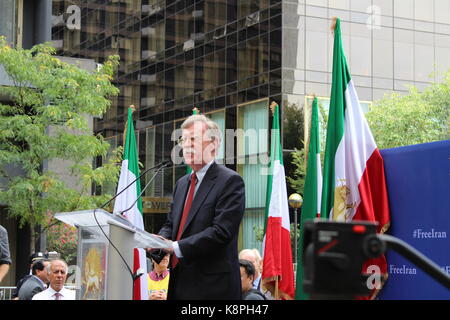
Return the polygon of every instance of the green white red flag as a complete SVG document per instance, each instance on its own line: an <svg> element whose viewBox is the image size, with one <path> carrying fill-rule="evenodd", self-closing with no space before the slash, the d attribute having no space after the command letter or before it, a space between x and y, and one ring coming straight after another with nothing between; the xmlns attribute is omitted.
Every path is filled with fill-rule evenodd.
<svg viewBox="0 0 450 320"><path fill-rule="evenodd" d="M266 208L266 220L263 244L263 265L262 280L264 284L272 293L276 292L276 286L278 285L279 296L284 299L293 299L294 295L294 276L290 235L290 226L288 202L285 174L282 153L279 122L279 108L277 104L275 107L271 143L270 163L267 187Z"/></svg>
<svg viewBox="0 0 450 320"><path fill-rule="evenodd" d="M303 202L300 223L300 234L297 257L298 261L297 265L296 284L296 293L295 298L298 300L303 300L308 299L308 295L303 290L303 270L302 255L304 227L305 221L320 217L320 211L322 187L322 178L320 154L320 139L319 132L318 109L318 104L317 97L315 97L312 106L311 124L307 162L306 176L303 197Z"/></svg>
<svg viewBox="0 0 450 320"><path fill-rule="evenodd" d="M129 210L122 214L126 218L138 228L144 230L144 225L142 213L142 200L140 197L135 204L137 198L141 191L140 181L138 179L135 183L131 184L139 175L138 156L132 116L132 109L129 107L123 158L117 193L124 189L126 186L130 185L130 187L117 197L114 206L114 212L118 213L128 209L134 202L134 206ZM134 282L134 300L148 300L148 292L146 254L144 249L140 249L134 248L134 259L133 272L139 270L145 273Z"/></svg>
<svg viewBox="0 0 450 320"><path fill-rule="evenodd" d="M341 36L340 20L336 19L333 60L332 86L326 143L321 210L322 215L336 221L348 221L357 220L378 222L378 232L384 232L389 227L390 217L384 170L384 163L363 113L358 98L348 67L343 48ZM387 264L384 256L378 259L366 262L363 272L367 270L368 265L378 265L382 274L387 274Z"/></svg>

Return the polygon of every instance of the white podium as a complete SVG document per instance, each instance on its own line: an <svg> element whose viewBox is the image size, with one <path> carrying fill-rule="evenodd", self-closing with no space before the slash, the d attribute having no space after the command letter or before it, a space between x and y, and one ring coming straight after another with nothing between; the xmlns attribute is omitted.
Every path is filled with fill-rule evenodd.
<svg viewBox="0 0 450 320"><path fill-rule="evenodd" d="M135 227L125 218L116 214L112 214L102 209L95 209L95 215L93 210L58 213L55 214L55 218L78 229L77 267L79 271L77 275L76 300L131 300L133 296L133 281L129 270L126 265L133 270L133 256L134 248L158 248L163 249L167 248L167 243L154 235Z"/></svg>

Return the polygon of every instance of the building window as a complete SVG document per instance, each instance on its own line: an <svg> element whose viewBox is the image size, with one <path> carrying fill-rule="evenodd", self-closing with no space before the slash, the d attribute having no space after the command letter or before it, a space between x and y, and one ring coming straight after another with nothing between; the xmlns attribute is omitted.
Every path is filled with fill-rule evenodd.
<svg viewBox="0 0 450 320"><path fill-rule="evenodd" d="M142 39L142 59L152 61L156 60L161 55L162 59L163 55L160 54L165 50L165 22L163 21L154 25L145 27L141 29Z"/></svg>
<svg viewBox="0 0 450 320"><path fill-rule="evenodd" d="M17 9L15 0L5 0L0 2L0 35L6 36L6 41L10 44L16 45L16 32L17 28L16 13Z"/></svg>
<svg viewBox="0 0 450 320"><path fill-rule="evenodd" d="M221 140L222 139L216 158L217 162L222 164L224 163L225 155L226 136L225 132L225 110L222 110L215 112L205 115L208 117L215 122L216 122L222 134Z"/></svg>
<svg viewBox="0 0 450 320"><path fill-rule="evenodd" d="M186 64L175 67L175 99L179 99L184 97L193 95L194 91L195 79L195 71L194 67Z"/></svg>
<svg viewBox="0 0 450 320"><path fill-rule="evenodd" d="M254 13L260 10L268 9L269 5L269 0L239 0L238 3L238 17L239 19L245 17Z"/></svg>
<svg viewBox="0 0 450 320"><path fill-rule="evenodd" d="M238 132L237 135L237 170L243 178L245 184L246 200L246 208L243 220L243 248L257 248L261 250L261 242L257 239L257 235L264 227L267 178L268 151L269 123L269 114L268 99L266 98L238 106L237 123Z"/></svg>

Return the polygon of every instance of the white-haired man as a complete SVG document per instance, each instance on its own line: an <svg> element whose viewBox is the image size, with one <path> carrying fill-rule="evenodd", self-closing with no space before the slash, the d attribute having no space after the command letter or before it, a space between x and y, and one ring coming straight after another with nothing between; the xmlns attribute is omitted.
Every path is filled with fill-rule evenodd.
<svg viewBox="0 0 450 320"><path fill-rule="evenodd" d="M239 227L244 213L245 203L245 191L243 179L234 171L216 163L214 160L219 149L221 134L217 124L203 115L192 115L185 120L182 125L182 135L179 143L182 148L185 163L192 168L193 172L180 178L175 185L171 207L166 221L158 235L171 240L173 250L168 251L173 254L171 263L172 269L169 284L168 299L184 300L189 299L224 299L233 300L242 298L239 262L237 252L237 246Z"/></svg>
<svg viewBox="0 0 450 320"><path fill-rule="evenodd" d="M46 267L47 272L49 281L49 287L45 290L33 296L32 300L75 300L75 291L67 289L64 286L67 277L68 267L66 262L60 259L51 260Z"/></svg>

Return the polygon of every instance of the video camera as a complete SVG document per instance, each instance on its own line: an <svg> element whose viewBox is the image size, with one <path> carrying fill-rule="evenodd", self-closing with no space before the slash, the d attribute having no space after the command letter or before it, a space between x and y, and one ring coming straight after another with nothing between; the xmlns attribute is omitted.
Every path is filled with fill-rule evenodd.
<svg viewBox="0 0 450 320"><path fill-rule="evenodd" d="M386 252L387 248L393 249L418 266L443 285L450 289L450 276L441 270L439 266L430 260L415 249L399 239L388 235L376 234L377 224L363 221L342 222L334 222L326 220L315 219L305 222L302 252L302 261L304 266L303 285L304 291L309 294L311 299L353 299L357 296L368 296L371 290L370 278L374 274L362 273L363 263L369 259L378 257Z"/></svg>

